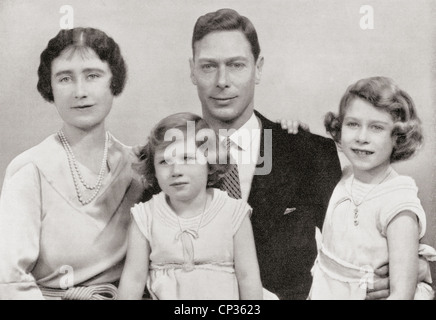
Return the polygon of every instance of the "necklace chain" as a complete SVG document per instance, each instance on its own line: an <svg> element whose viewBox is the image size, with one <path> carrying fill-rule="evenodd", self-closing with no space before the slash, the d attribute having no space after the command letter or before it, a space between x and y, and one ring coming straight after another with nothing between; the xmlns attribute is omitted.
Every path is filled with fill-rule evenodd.
<svg viewBox="0 0 436 320"><path fill-rule="evenodd" d="M76 192L79 202L83 205L87 204L94 200L101 188L103 180L107 165L108 143L108 134L106 133L105 143L102 162L97 179L96 183L92 186L85 182L81 173L78 167L77 161L71 147L62 130L59 130L58 133L59 138L66 152L68 160L70 170L73 180ZM79 182L86 189L94 191L88 199L84 199L83 195L80 189Z"/></svg>
<svg viewBox="0 0 436 320"><path fill-rule="evenodd" d="M196 236L197 239L199 235L199 230L201 226L205 210L206 210L207 200L207 195L206 197L205 204L202 213L199 215L201 215L199 223L195 232ZM176 214L176 215L180 230L180 232L183 232L184 230L182 228L178 214Z"/></svg>
<svg viewBox="0 0 436 320"><path fill-rule="evenodd" d="M354 224L355 226L359 225L359 206L364 202L366 198L373 190L387 179L390 175L392 171L392 167L390 169L384 178L367 192L359 203L356 202L353 197L353 186L355 177L353 176L350 188L350 198L354 205L355 206L354 211Z"/></svg>
<svg viewBox="0 0 436 320"><path fill-rule="evenodd" d="M184 261L183 266L183 270L187 272L194 270L195 260L193 242L188 235L192 236L192 238L197 239L199 238L199 230L201 226L205 212L207 203L207 196L206 198L203 210L200 215L201 215L200 220L197 226L197 230L193 230L188 228L183 229L178 215L179 214L175 213L177 218L178 224L181 231L177 233L176 238L178 241L179 237L182 242L183 250ZM189 237L189 243L187 243L188 239Z"/></svg>

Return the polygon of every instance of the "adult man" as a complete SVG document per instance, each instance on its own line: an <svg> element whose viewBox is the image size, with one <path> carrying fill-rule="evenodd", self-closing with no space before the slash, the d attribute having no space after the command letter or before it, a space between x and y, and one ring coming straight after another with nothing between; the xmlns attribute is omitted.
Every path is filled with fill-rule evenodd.
<svg viewBox="0 0 436 320"><path fill-rule="evenodd" d="M197 88L202 107L203 116L218 133L220 129L233 129L237 131L230 136L230 152L234 158L244 158L244 153L248 152L272 161L271 172L267 174L255 174L260 167L255 161L248 163L238 163L241 195L253 208L252 222L262 279L264 287L278 295L282 299L306 299L311 285L311 277L310 270L316 257L315 226L321 228L329 198L341 175L340 165L333 141L307 132L291 135L282 130L279 125L273 123L254 110L254 86L260 82L263 62L255 29L249 20L230 9L222 9L215 12L206 14L198 19L194 29L192 42L193 57L190 61L192 82ZM241 130L261 133L250 135L250 141L241 143L236 137ZM272 139L265 139L269 134Z"/></svg>

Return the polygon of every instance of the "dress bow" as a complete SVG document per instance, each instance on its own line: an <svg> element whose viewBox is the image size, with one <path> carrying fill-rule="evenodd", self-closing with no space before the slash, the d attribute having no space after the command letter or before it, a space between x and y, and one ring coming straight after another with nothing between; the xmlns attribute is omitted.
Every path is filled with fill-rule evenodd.
<svg viewBox="0 0 436 320"><path fill-rule="evenodd" d="M176 240L181 240L183 248L183 258L184 256L183 270L187 272L194 270L194 252L193 239L197 239L199 236L197 231L190 229L180 230L176 235Z"/></svg>

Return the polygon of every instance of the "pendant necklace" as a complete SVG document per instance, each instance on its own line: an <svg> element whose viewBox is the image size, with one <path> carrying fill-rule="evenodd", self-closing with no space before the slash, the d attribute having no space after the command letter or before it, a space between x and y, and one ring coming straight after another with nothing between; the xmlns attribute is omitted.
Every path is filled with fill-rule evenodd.
<svg viewBox="0 0 436 320"><path fill-rule="evenodd" d="M354 210L354 225L357 226L359 225L359 206L364 202L366 198L371 192L388 178L392 172L392 168L390 168L390 169L384 178L367 192L359 203L356 202L353 197L353 185L355 177L353 176L350 188L350 198L355 207Z"/></svg>
<svg viewBox="0 0 436 320"><path fill-rule="evenodd" d="M102 186L102 184L107 165L108 145L109 136L107 132L106 133L103 157L100 168L96 183L92 186L85 182L84 178L79 169L75 156L69 143L62 130L57 131L59 138L66 152L69 166L78 200L82 205L86 205L95 199ZM86 190L93 190L92 195L87 199L85 199L81 192L79 182Z"/></svg>

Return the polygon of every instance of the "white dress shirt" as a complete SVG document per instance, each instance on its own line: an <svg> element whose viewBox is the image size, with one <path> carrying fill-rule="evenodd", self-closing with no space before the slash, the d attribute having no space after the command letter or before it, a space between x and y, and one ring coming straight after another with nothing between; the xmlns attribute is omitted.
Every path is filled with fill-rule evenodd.
<svg viewBox="0 0 436 320"><path fill-rule="evenodd" d="M227 132L231 134L229 137L231 141L230 148L230 154L238 166L239 175L242 198L243 200L248 201L249 193L250 195L251 185L259 156L260 142L260 135L261 125L254 113L253 113L249 120L239 129L233 132L224 130L219 130L219 138L221 143L225 144L226 135L223 134Z"/></svg>

